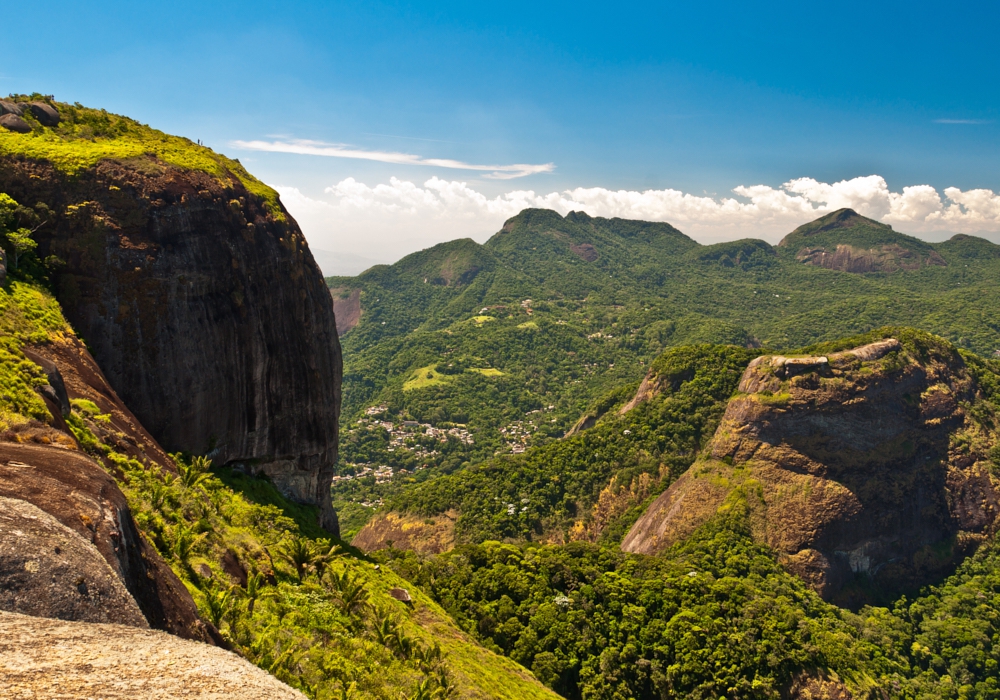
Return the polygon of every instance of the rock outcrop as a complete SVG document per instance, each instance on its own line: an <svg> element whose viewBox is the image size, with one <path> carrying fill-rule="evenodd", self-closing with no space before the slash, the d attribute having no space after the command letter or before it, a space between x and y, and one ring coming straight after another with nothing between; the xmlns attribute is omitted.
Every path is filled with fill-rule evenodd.
<svg viewBox="0 0 1000 700"><path fill-rule="evenodd" d="M947 262L932 246L921 240L893 231L891 226L862 216L850 209L841 209L799 227L785 237L779 244L779 248L794 252L796 260L806 264L851 273L891 273L899 271L913 271L929 266L947 267Z"/></svg>
<svg viewBox="0 0 1000 700"><path fill-rule="evenodd" d="M111 570L141 613L141 623L182 637L210 643L222 642L213 628L201 621L191 595L155 549L139 533L125 497L108 471L118 468L109 459L103 468L80 450L63 417L62 408L65 403L82 400L105 419L94 422L100 440L118 452L153 468L176 473L176 465L121 402L82 343L73 336L65 335L43 344L23 348L24 355L41 367L51 383L40 391L52 416L50 426L33 421L6 431L0 438L0 496L38 509L77 536L93 559L103 558L104 568L94 563L98 570ZM25 546L18 551L0 552L0 589L25 591L48 586L51 577L42 576L40 562L35 572L29 572L17 561L36 562L49 558L53 567L61 560L53 551ZM108 616L105 621L127 622L115 616L114 605L106 606L92 595L88 598L98 611L85 614L70 607L49 603L31 609L32 614L71 619L98 620L100 614ZM82 570L57 584L62 587L96 579ZM0 602L0 609L27 612L14 601Z"/></svg>
<svg viewBox="0 0 1000 700"><path fill-rule="evenodd" d="M31 126L26 121L16 114L10 113L0 115L0 126L9 131L25 134L31 132Z"/></svg>
<svg viewBox="0 0 1000 700"><path fill-rule="evenodd" d="M72 177L43 162L7 156L0 161L0 190L23 202L45 202L54 214L36 234L41 259L54 254L65 263L54 277L56 294L67 318L88 344L110 384L147 430L166 448L210 455L219 463L240 463L250 470L266 473L285 494L301 502L320 505L323 525L336 532L336 519L329 502L329 486L336 457L340 394L341 358L333 307L323 279L297 225L281 208L248 191L238 177L172 167L147 156L124 161L106 160Z"/></svg>
<svg viewBox="0 0 1000 700"><path fill-rule="evenodd" d="M846 351L811 357L764 356L750 363L705 454L647 509L624 539L623 550L657 554L694 531L739 491L749 504L753 536L776 550L784 567L803 578L827 599L850 607L913 589L942 576L996 529L1000 495L990 471L988 454L998 440L992 428L976 417L983 395L956 349L931 335L915 334L904 343L890 338Z"/></svg>
<svg viewBox="0 0 1000 700"><path fill-rule="evenodd" d="M25 501L0 496L0 610L58 619L105 623L118 623L142 627L148 626L145 618L119 578L92 544L45 512Z"/></svg>
<svg viewBox="0 0 1000 700"><path fill-rule="evenodd" d="M36 101L27 104L27 108L34 117L42 126L51 127L57 126L61 120L58 110L51 105L44 102Z"/></svg>
<svg viewBox="0 0 1000 700"><path fill-rule="evenodd" d="M34 700L38 698L102 698L106 700L131 700L138 698L201 700L304 700L305 696L231 652L184 640L162 632L119 625L61 621L0 612L0 695L11 700Z"/></svg>

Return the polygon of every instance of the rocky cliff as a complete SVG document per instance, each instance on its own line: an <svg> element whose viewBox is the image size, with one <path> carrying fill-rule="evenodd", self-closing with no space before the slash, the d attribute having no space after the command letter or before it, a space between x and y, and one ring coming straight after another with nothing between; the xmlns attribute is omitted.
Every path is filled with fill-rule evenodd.
<svg viewBox="0 0 1000 700"><path fill-rule="evenodd" d="M650 507L629 531L622 549L640 553L660 553L716 514L737 490L749 501L754 537L773 548L786 568L802 577L827 599L850 607L913 589L942 576L996 529L1000 497L988 456L997 444L995 408L985 400L975 374L952 346L930 335L911 332L826 355L759 357L747 369L719 427L702 457Z"/></svg>
<svg viewBox="0 0 1000 700"><path fill-rule="evenodd" d="M20 202L45 203L47 219L37 232L39 258L61 261L53 276L57 297L69 321L86 342L110 383L139 420L166 449L211 454L218 463L237 463L267 474L285 494L301 502L320 505L323 526L336 531L336 517L329 505L329 486L336 457L340 398L341 356L331 298L300 230L275 199L263 196L236 164L215 156L215 171L177 165L152 155L97 159L92 166L73 169L33 141L34 150L23 145L37 136L10 133L0 149L0 189Z"/></svg>
<svg viewBox="0 0 1000 700"><path fill-rule="evenodd" d="M61 408L71 404L92 414L99 439L119 454L139 461L153 469L176 473L176 465L129 412L107 382L82 343L67 334L41 344L21 348L25 356L42 368L48 382L37 387L51 415L48 424L37 420L14 424L0 434L0 609L44 617L91 622L111 622L164 630L184 638L213 643L222 642L216 631L201 620L190 593L151 544L140 534L124 494L108 471L116 471L116 463L106 458L103 467L81 450L64 417L70 414Z"/></svg>

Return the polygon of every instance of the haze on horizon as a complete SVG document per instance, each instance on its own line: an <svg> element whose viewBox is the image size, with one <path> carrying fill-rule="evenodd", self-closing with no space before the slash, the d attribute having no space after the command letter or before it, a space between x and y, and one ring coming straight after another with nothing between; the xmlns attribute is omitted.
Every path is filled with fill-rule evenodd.
<svg viewBox="0 0 1000 700"><path fill-rule="evenodd" d="M458 236L484 241L509 217L528 206L669 222L702 243L753 236L774 242L798 225L844 205L912 234L936 240L961 231L1000 240L999 97L994 87L1000 56L993 35L1000 7L983 3L950 12L928 2L840 3L834 7L785 2L762 8L735 3L532 4L243 2L192 3L186 0L166 6L103 1L82 6L60 0L47 5L45 41L38 40L36 12L29 6L5 9L7 43L0 93L36 91L125 114L168 132L187 136L240 159L253 173L278 189L328 274L352 272Z"/></svg>

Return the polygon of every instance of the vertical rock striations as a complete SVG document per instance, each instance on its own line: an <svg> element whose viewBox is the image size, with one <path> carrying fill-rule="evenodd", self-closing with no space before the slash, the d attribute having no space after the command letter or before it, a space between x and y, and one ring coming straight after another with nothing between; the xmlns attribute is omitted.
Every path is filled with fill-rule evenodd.
<svg viewBox="0 0 1000 700"><path fill-rule="evenodd" d="M0 159L0 189L22 202L44 202L53 214L37 234L40 257L55 255L65 263L55 277L55 291L68 319L86 342L111 385L143 425L167 449L211 454L217 462L241 464L269 475L282 492L296 500L321 506L321 524L335 532L338 526L329 501L329 486L336 457L340 402L341 354L330 295L297 224L281 208L248 191L236 175L220 176L166 164L150 156L107 161L71 176L42 161L9 156Z"/></svg>

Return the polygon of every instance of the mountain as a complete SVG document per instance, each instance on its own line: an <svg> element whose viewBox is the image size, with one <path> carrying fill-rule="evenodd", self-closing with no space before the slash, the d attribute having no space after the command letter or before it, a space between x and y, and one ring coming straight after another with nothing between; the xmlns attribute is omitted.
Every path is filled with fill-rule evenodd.
<svg viewBox="0 0 1000 700"><path fill-rule="evenodd" d="M928 333L904 328L888 328L778 355L731 346L685 346L669 349L653 363L639 391L618 394L588 429L513 457L499 458L398 491L358 538L402 522L411 549L383 548L375 556L432 594L470 634L515 659L563 696L816 698L959 697L951 688L965 687L970 697L989 697L999 656L1000 605L993 593L1000 582L1000 553L994 540L1000 447L1000 363L978 357ZM427 555L427 544L442 543L441 524L451 523L450 549Z"/></svg>
<svg viewBox="0 0 1000 700"><path fill-rule="evenodd" d="M611 393L633 390L662 350L690 343L730 343L752 348L793 348L897 324L928 329L986 357L1000 351L1000 294L994 281L1000 276L1000 246L968 235L931 245L847 210L831 213L790 233L777 247L752 238L703 247L667 224L596 218L575 211L564 217L547 210L524 210L482 246L469 239L447 242L352 278L329 278L346 353L340 477L334 484L334 500L347 534L352 537L372 516L378 504L427 481L504 454L515 454L560 437L596 412ZM470 439L453 439L452 430L466 430ZM399 539L398 527L384 537Z"/></svg>
<svg viewBox="0 0 1000 700"><path fill-rule="evenodd" d="M37 213L37 257L60 260L50 275L55 294L73 327L84 337L109 382L152 435L168 449L211 454L221 463L250 463L267 474L293 499L322 506L324 523L335 532L337 521L326 496L336 459L341 358L334 317L322 278L300 231L271 190L248 174L239 164L180 138L165 136L128 119L58 103L59 125L30 134L0 132L0 189L18 202L45 207ZM301 361L274 361L291 355Z"/></svg>
<svg viewBox="0 0 1000 700"><path fill-rule="evenodd" d="M762 356L749 363L714 435L693 465L643 513L621 544L625 552L662 553L706 523L736 489L755 492L756 498L748 498L755 537L778 553L779 561L814 587L824 598L852 608L875 599L890 599L940 578L995 532L1000 493L990 476L990 446L998 440L977 375L992 383L998 376L971 355L968 362L952 346L920 334L900 333L893 337L825 354Z"/></svg>
<svg viewBox="0 0 1000 700"><path fill-rule="evenodd" d="M471 640L427 594L338 539L328 489L336 456L340 381L340 354L331 299L300 232L273 192L232 161L188 141L159 132L126 118L34 95L0 103L4 112L21 113L16 130L0 129L0 557L0 626L5 634L0 688L9 693L78 694L82 686L105 696L355 697L553 698L526 669Z"/></svg>

